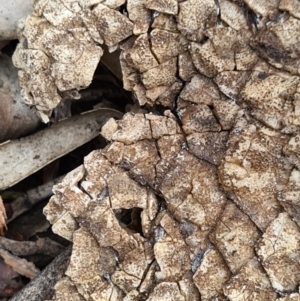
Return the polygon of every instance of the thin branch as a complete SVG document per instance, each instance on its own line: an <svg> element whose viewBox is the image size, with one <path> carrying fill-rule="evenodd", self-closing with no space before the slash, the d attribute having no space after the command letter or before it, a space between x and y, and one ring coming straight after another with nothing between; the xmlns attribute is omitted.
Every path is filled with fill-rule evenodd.
<svg viewBox="0 0 300 301"><path fill-rule="evenodd" d="M63 275L69 263L69 258L71 254L71 247L69 247L49 264L37 277L15 295L8 301L43 301L48 299L50 300L54 294L54 287L57 282Z"/></svg>
<svg viewBox="0 0 300 301"><path fill-rule="evenodd" d="M47 255L51 257L55 257L61 253L65 248L65 247L58 243L48 238L39 238L36 242L30 241L16 241L2 237L0 237L0 247L8 251L17 256L26 256L38 254L42 254Z"/></svg>

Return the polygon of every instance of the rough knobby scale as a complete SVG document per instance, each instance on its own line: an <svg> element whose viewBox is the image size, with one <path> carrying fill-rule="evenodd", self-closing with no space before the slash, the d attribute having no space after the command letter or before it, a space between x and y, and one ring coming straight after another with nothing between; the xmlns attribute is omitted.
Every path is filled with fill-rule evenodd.
<svg viewBox="0 0 300 301"><path fill-rule="evenodd" d="M102 135L110 142L104 150L96 150L86 157L83 165L74 170L59 184L54 187L54 194L44 211L55 232L73 242L73 253L65 276L57 285L53 301L109 301L170 300L174 301L219 300L243 301L248 300L300 300L298 290L300 279L300 136L300 62L299 58L300 2L296 0L273 0L267 1L235 0L133 0L75 1L36 1L34 13L23 22L22 40L14 56L15 63L20 69L20 77L25 99L45 116L65 97L76 96L78 90L88 86L102 53L99 43L105 43L112 50L121 47L120 59L125 89L131 91L140 105L161 105L167 108L163 115L126 113L121 121L110 119L102 130Z"/></svg>

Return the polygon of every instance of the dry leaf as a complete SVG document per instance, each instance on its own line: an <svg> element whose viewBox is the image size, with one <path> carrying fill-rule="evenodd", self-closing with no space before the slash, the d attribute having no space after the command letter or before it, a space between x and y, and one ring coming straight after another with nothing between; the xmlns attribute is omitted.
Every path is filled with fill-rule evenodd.
<svg viewBox="0 0 300 301"><path fill-rule="evenodd" d="M0 298L9 297L13 296L16 293L21 289L23 285L19 279L19 274L16 272L8 265L0 257Z"/></svg>
<svg viewBox="0 0 300 301"><path fill-rule="evenodd" d="M35 266L32 262L28 262L26 259L22 259L18 257L11 254L5 250L1 248L0 249L0 255L3 259L6 264L10 266L19 274L31 279L35 278L39 273L40 271Z"/></svg>
<svg viewBox="0 0 300 301"><path fill-rule="evenodd" d="M6 213L6 209L5 209L1 195L0 196L0 236L4 236L4 231L7 230L6 221L7 217Z"/></svg>

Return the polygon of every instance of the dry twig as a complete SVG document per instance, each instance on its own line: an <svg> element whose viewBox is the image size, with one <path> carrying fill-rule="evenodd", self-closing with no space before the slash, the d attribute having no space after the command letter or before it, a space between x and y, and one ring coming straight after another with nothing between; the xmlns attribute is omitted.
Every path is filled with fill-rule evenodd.
<svg viewBox="0 0 300 301"><path fill-rule="evenodd" d="M62 253L49 264L39 275L24 288L11 298L10 301L43 301L52 297L54 292L54 286L64 273L69 262L70 253L72 252L70 247Z"/></svg>
<svg viewBox="0 0 300 301"><path fill-rule="evenodd" d="M11 240L0 236L0 248L4 249L8 251L17 256L25 256L39 254L47 255L53 257L53 258L59 255L65 248L58 243L48 238L39 238L36 242L30 241L17 241Z"/></svg>
<svg viewBox="0 0 300 301"><path fill-rule="evenodd" d="M6 221L7 217L6 213L6 209L5 209L1 195L0 196L0 236L3 236L4 234L4 230L7 230Z"/></svg>

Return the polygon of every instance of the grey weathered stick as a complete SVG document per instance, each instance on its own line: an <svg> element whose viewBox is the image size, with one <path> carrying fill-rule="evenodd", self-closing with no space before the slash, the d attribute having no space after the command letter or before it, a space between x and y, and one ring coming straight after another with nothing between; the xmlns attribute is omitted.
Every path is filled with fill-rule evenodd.
<svg viewBox="0 0 300 301"><path fill-rule="evenodd" d="M40 274L25 287L10 299L8 301L43 301L49 299L51 299L54 293L54 287L57 282L63 275L69 263L69 259L71 252L71 247L67 247L69 248L63 252L46 267Z"/></svg>
<svg viewBox="0 0 300 301"><path fill-rule="evenodd" d="M36 242L30 241L17 241L9 239L4 237L0 237L0 248L4 249L10 252L14 255L19 256L26 256L30 255L41 254L50 256L54 258L63 251L65 247L55 241L48 238L39 238Z"/></svg>
<svg viewBox="0 0 300 301"><path fill-rule="evenodd" d="M49 128L24 138L0 145L0 190L3 190L17 183L56 159L64 155L94 138L98 135L102 126L110 117L121 118L123 114L118 111L106 108L100 109L85 113L81 115L72 117L55 124Z"/></svg>

